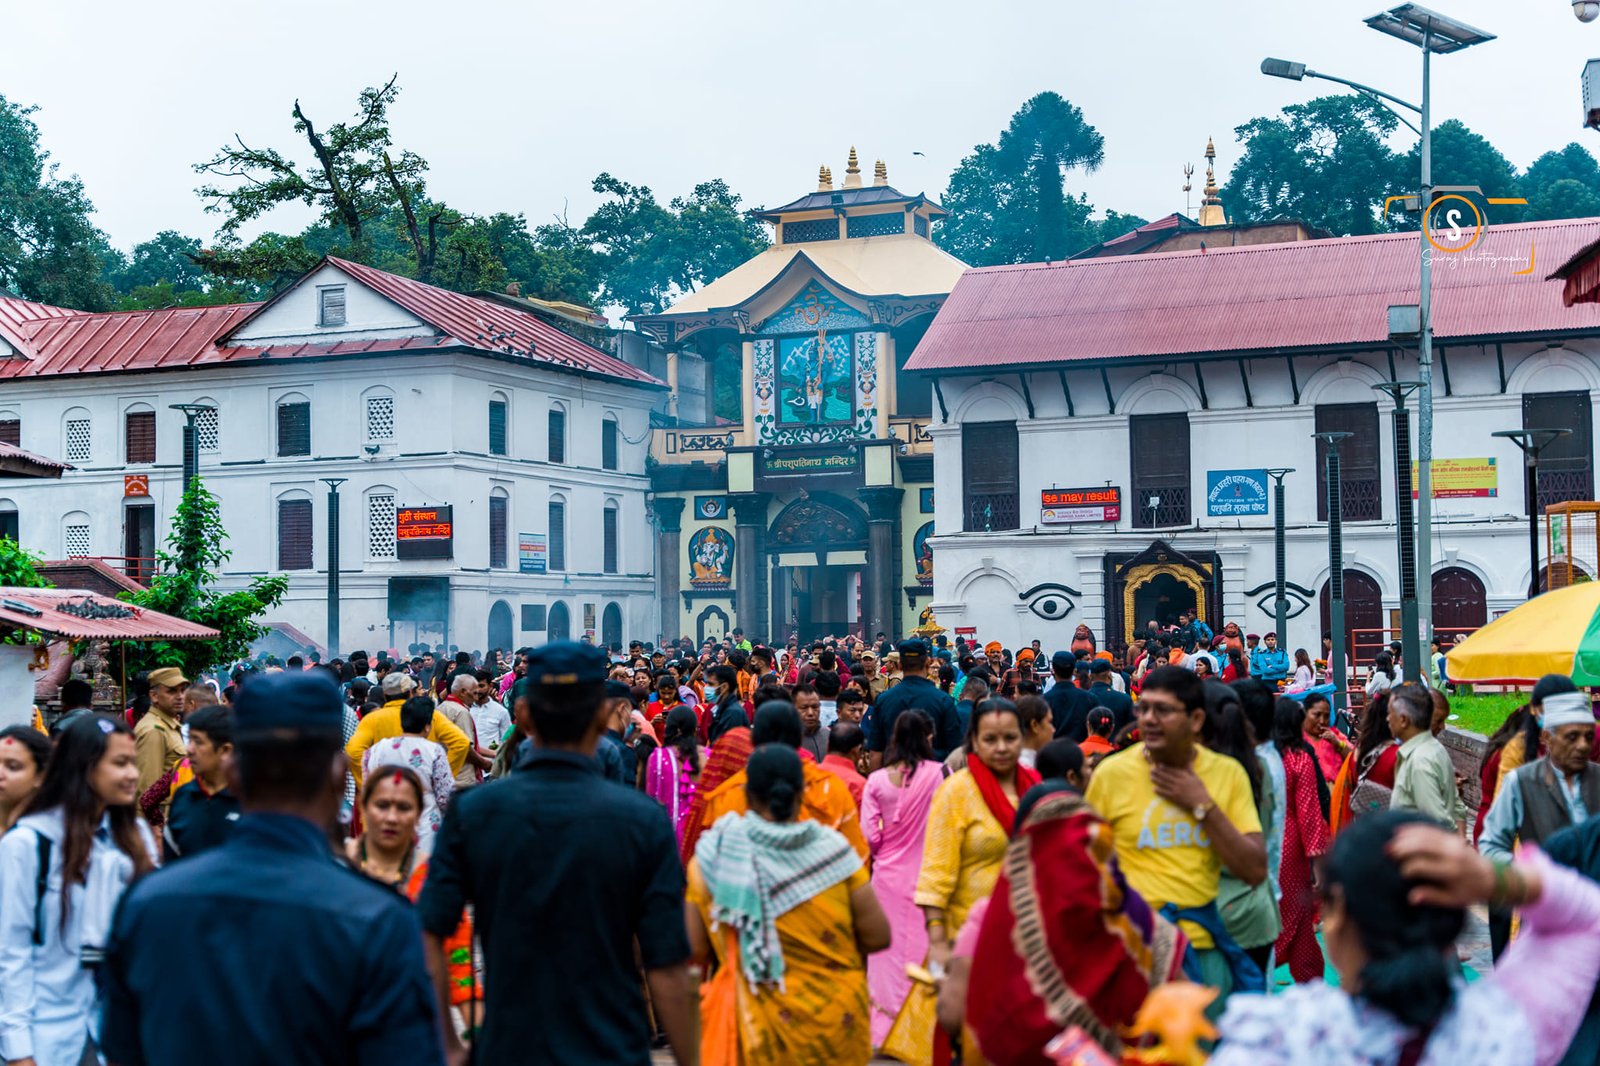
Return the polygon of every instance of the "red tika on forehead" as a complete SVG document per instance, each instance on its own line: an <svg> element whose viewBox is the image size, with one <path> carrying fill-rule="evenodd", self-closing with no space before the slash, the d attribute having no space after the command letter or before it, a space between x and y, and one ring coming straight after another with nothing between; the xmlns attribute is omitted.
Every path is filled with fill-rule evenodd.
<svg viewBox="0 0 1600 1066"><path fill-rule="evenodd" d="M392 783L398 786L404 783L404 777L400 772L396 771L393 775L392 779Z"/></svg>

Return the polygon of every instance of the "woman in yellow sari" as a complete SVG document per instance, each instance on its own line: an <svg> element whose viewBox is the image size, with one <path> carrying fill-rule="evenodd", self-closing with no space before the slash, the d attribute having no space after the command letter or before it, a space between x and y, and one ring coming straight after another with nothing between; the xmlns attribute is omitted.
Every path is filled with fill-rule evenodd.
<svg viewBox="0 0 1600 1066"><path fill-rule="evenodd" d="M784 1066L795 1063L829 1063L841 1066L866 1066L872 1053L865 957L890 944L890 929L859 856L841 834L814 821L796 820L805 781L798 752L785 744L758 747L746 766L748 812L724 817L702 835L687 873L686 923L696 959L716 958L718 974L702 988L702 1066Z"/></svg>

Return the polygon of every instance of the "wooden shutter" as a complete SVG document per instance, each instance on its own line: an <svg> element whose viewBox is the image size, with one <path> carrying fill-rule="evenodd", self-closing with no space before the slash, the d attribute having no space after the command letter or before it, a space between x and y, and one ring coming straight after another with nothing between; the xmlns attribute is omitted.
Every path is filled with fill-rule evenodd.
<svg viewBox="0 0 1600 1066"><path fill-rule="evenodd" d="M278 506L279 569L284 571L313 569L312 504L311 500L280 500Z"/></svg>
<svg viewBox="0 0 1600 1066"><path fill-rule="evenodd" d="M311 418L310 404L306 401L277 404L278 457L310 455Z"/></svg>
<svg viewBox="0 0 1600 1066"><path fill-rule="evenodd" d="M1134 528L1156 528L1187 525L1191 522L1190 489L1190 429L1187 413L1174 413L1130 416L1129 423L1131 467L1131 508ZM1159 501L1153 509L1148 503L1153 497Z"/></svg>
<svg viewBox="0 0 1600 1066"><path fill-rule="evenodd" d="M0 419L0 444L5 444L20 447L20 419Z"/></svg>
<svg viewBox="0 0 1600 1066"><path fill-rule="evenodd" d="M606 418L602 423L602 467L606 470L618 470L618 423Z"/></svg>
<svg viewBox="0 0 1600 1066"><path fill-rule="evenodd" d="M1550 504L1573 500L1592 500L1594 496L1592 423L1592 408L1589 391L1528 394L1523 396L1523 429L1566 428L1572 433L1550 443L1540 454L1538 466L1537 505L1540 513Z"/></svg>
<svg viewBox="0 0 1600 1066"><path fill-rule="evenodd" d="M324 326L337 326L346 324L346 291L344 286L338 286L319 289L320 307L319 325Z"/></svg>
<svg viewBox="0 0 1600 1066"><path fill-rule="evenodd" d="M1383 491L1382 454L1377 403L1318 405L1315 409L1315 427L1317 432L1348 432L1353 434L1339 444L1341 474L1341 513L1343 521L1377 521L1383 518ZM1327 445L1317 439L1318 517L1320 521L1328 521L1327 492Z"/></svg>
<svg viewBox="0 0 1600 1066"><path fill-rule="evenodd" d="M618 558L618 510L614 507L606 507L603 512L603 572L610 574L617 573L619 569Z"/></svg>
<svg viewBox="0 0 1600 1066"><path fill-rule="evenodd" d="M489 500L489 567L504 569L507 565L507 554L508 498L503 496L491 496Z"/></svg>
<svg viewBox="0 0 1600 1066"><path fill-rule="evenodd" d="M150 464L155 462L156 454L156 414L152 411L145 412L128 412L125 417L125 461L129 464Z"/></svg>
<svg viewBox="0 0 1600 1066"><path fill-rule="evenodd" d="M547 532L548 568L552 571L565 571L565 505L561 502L550 502L548 510L548 528Z"/></svg>
<svg viewBox="0 0 1600 1066"><path fill-rule="evenodd" d="M507 405L505 401L491 400L489 404L488 418L489 430L489 454L502 456L508 454L507 441Z"/></svg>
<svg viewBox="0 0 1600 1066"><path fill-rule="evenodd" d="M566 418L564 410L558 409L553 409L549 412L548 423L548 461L552 463L561 464L565 463Z"/></svg>
<svg viewBox="0 0 1600 1066"><path fill-rule="evenodd" d="M962 457L964 492L964 531L991 531L1017 529L1019 525L1018 486L1018 438L1016 422L983 422L962 425Z"/></svg>

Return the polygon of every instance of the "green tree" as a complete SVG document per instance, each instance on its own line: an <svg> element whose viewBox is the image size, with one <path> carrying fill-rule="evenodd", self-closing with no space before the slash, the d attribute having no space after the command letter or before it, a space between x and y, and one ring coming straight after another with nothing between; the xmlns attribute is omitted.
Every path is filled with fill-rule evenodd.
<svg viewBox="0 0 1600 1066"><path fill-rule="evenodd" d="M18 106L0 95L0 287L25 298L82 310L101 311L111 306L112 290L101 278L106 260L115 258L104 235L89 221L93 207L77 177L62 177L40 144L38 127L31 117L37 108Z"/></svg>
<svg viewBox="0 0 1600 1066"><path fill-rule="evenodd" d="M1094 171L1104 159L1103 137L1083 117L1081 110L1055 92L1043 92L1023 103L995 144L979 144L953 171L942 204L950 213L934 233L936 242L956 257L977 266L1061 259L1143 223L1133 216L1110 212L1099 220L1085 194L1067 192L1067 178L1073 170Z"/></svg>
<svg viewBox="0 0 1600 1066"><path fill-rule="evenodd" d="M15 540L8 537L0 537L0 586L26 588L51 588L51 583L38 573L36 566L41 560L40 556L24 548Z"/></svg>
<svg viewBox="0 0 1600 1066"><path fill-rule="evenodd" d="M590 215L581 232L594 251L594 275L599 282L601 300L623 306L630 313L652 313L664 309L672 300L742 263L767 246L766 236L759 223L740 210L740 199L720 178L696 185L689 196L675 198L663 207L648 186L630 184L603 172L593 181L593 190L608 198Z"/></svg>
<svg viewBox="0 0 1600 1066"><path fill-rule="evenodd" d="M219 502L197 477L184 492L175 514L167 550L157 550L157 573L149 588L121 595L126 602L175 616L220 631L219 640L155 641L125 644L129 673L169 666L181 667L187 677L195 677L211 666L245 657L250 644L268 631L258 618L281 602L288 589L288 579L282 575L254 577L245 589L223 594L215 588L216 577L231 554L225 546L227 535L221 521ZM114 646L108 661L121 667L121 649Z"/></svg>
<svg viewBox="0 0 1600 1066"><path fill-rule="evenodd" d="M1516 198L1524 195L1515 166L1486 139L1456 119L1449 119L1434 128L1431 137L1431 180L1434 185L1478 186L1482 196L1470 196L1491 224L1521 221L1526 217L1526 209L1515 205L1486 205L1485 198ZM1397 192L1407 188L1414 189L1420 181L1420 140L1409 152L1398 158ZM1416 230L1419 216L1403 214L1396 208L1388 221L1391 230Z"/></svg>
<svg viewBox="0 0 1600 1066"><path fill-rule="evenodd" d="M1234 221L1258 221L1291 217L1342 235L1379 233L1389 226L1380 216L1385 196L1416 187L1416 177L1406 178L1403 163L1385 142L1399 125L1396 116L1371 98L1358 95L1333 95L1285 107L1281 117L1259 117L1234 128L1245 148L1220 196Z"/></svg>
<svg viewBox="0 0 1600 1066"><path fill-rule="evenodd" d="M1522 194L1530 201L1524 216L1530 220L1589 217L1600 215L1600 165L1589 151L1575 142L1558 151L1546 152L1531 163L1521 178Z"/></svg>

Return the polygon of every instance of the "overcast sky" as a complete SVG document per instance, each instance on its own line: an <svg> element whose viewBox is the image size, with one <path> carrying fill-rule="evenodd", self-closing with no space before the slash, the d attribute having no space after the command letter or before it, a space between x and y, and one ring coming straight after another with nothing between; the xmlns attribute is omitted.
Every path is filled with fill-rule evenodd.
<svg viewBox="0 0 1600 1066"><path fill-rule="evenodd" d="M1096 205L1153 218L1183 207L1182 165L1194 162L1197 206L1207 135L1216 137L1220 182L1238 153L1233 126L1340 86L1265 78L1257 70L1263 56L1290 58L1416 100L1420 95L1420 52L1361 24L1382 0L1145 0L1090 4L1072 0L812 0L805 4L723 0L539 2L280 0L271 3L0 0L5 46L0 95L36 106L44 143L63 171L81 176L104 228L123 249L167 227L209 238L217 221L203 211L192 166L234 135L306 156L288 128L295 97L321 126L351 115L358 90L399 73L403 92L391 116L396 142L430 161L430 191L460 210L524 212L534 224L566 210L580 224L596 202L589 183L601 170L653 187L663 200L721 176L750 204L778 205L813 188L819 162L841 177L848 148L857 144L869 182L872 159L885 158L893 186L938 196L955 164L978 143L993 140L1017 106L1036 91L1056 90L1078 105L1106 139L1102 169L1069 180ZM1600 150L1600 135L1581 128L1580 69L1600 48L1600 23L1580 25L1566 0L1435 0L1437 9L1499 35L1498 40L1434 62L1434 119L1461 118L1524 168L1538 154L1574 141ZM297 230L307 218L285 212L272 228Z"/></svg>

